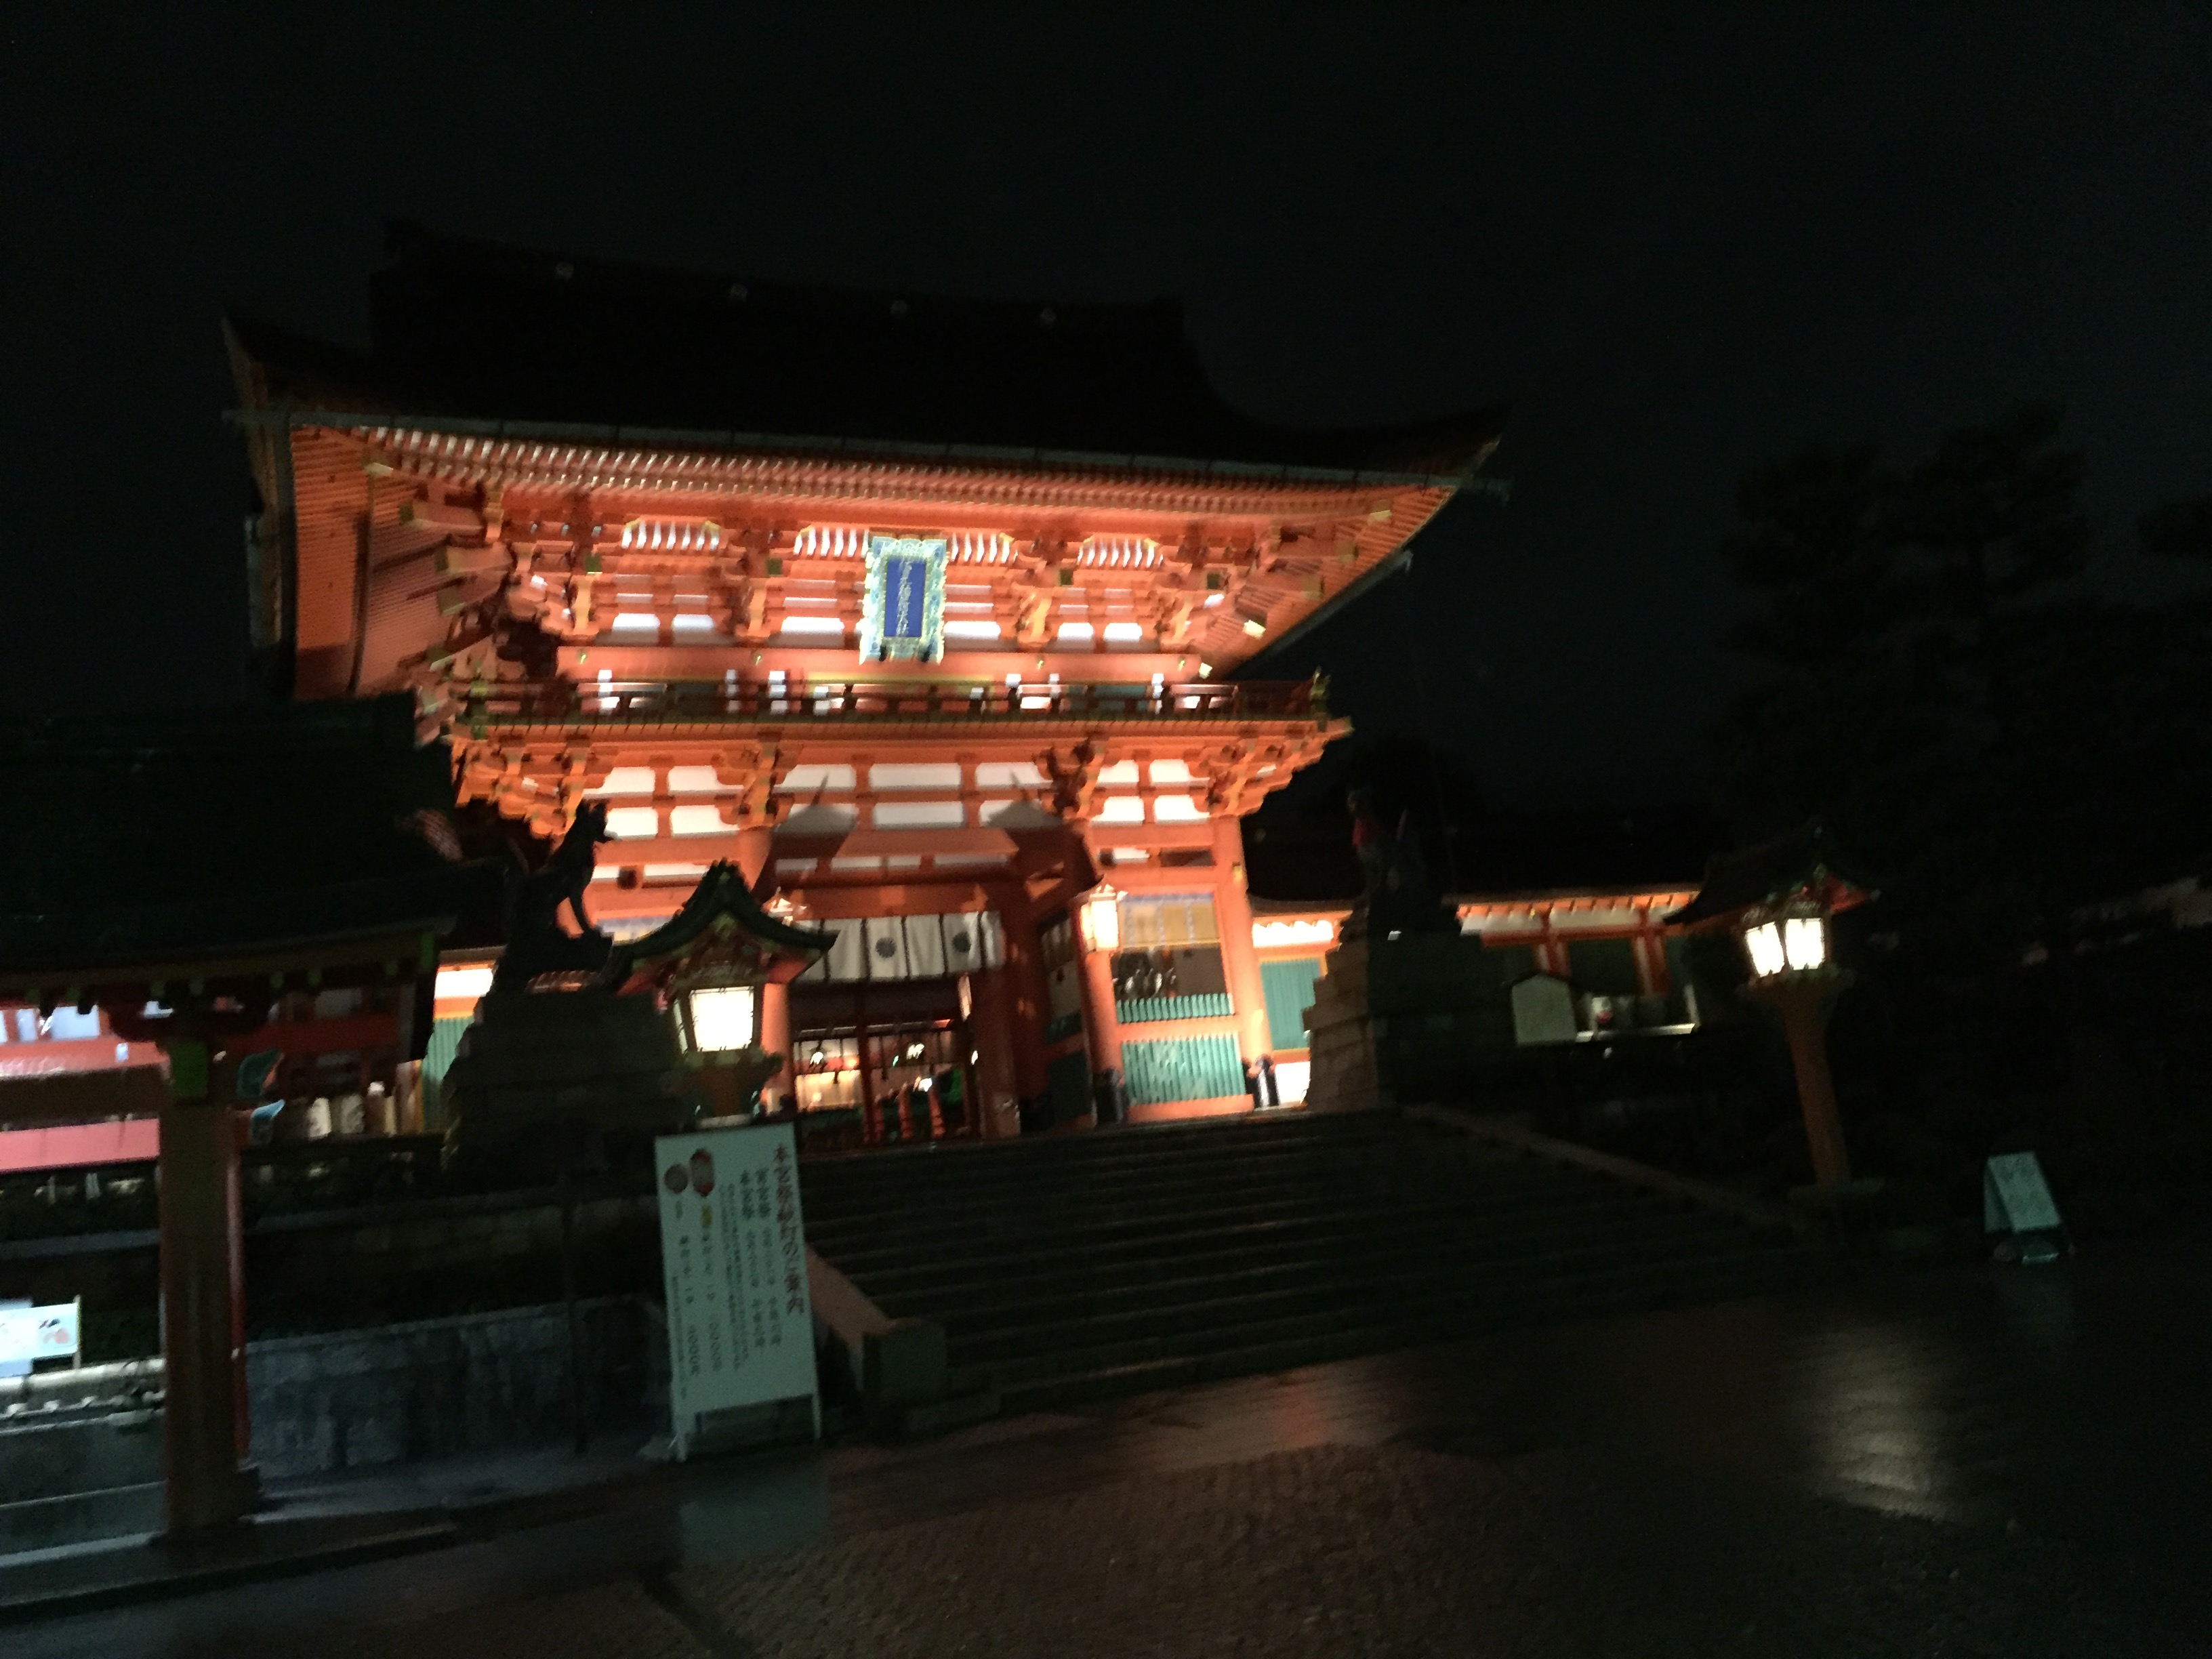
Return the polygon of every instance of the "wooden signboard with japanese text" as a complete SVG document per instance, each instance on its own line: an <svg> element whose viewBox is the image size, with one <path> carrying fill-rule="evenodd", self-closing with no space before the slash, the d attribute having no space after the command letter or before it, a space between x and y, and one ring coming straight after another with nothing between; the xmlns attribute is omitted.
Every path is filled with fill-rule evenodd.
<svg viewBox="0 0 2212 1659"><path fill-rule="evenodd" d="M793 1132L789 1124L683 1133L656 1139L674 1449L678 1459L708 1449L819 1436L820 1412Z"/></svg>

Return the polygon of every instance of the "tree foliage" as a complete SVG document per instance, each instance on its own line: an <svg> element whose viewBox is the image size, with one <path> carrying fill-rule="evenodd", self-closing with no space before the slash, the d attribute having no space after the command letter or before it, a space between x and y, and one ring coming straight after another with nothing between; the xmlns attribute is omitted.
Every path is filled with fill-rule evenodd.
<svg viewBox="0 0 2212 1659"><path fill-rule="evenodd" d="M1945 435L1917 462L1892 468L1871 448L1815 447L1754 467L1741 482L1738 523L1720 546L1729 572L1756 602L1726 638L1762 671L1717 728L1724 811L1743 836L1770 835L1817 817L1882 880L1890 916L1909 939L1962 969L2049 934L2073 908L2198 870L2212 845L2212 609L2195 597L2157 608L2113 605L2071 588L2089 548L2079 453L2063 445L2056 412L2029 407ZM2181 555L2207 538L2212 520L2200 502L2163 510L2143 520L2145 548Z"/></svg>
<svg viewBox="0 0 2212 1659"><path fill-rule="evenodd" d="M2167 504L2142 516L2137 526L2142 550L2148 556L2212 562L2212 495Z"/></svg>

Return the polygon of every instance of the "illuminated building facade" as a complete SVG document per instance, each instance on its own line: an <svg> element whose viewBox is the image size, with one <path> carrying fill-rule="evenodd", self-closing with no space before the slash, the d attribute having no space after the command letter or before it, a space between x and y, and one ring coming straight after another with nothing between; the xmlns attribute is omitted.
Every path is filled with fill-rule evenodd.
<svg viewBox="0 0 2212 1659"><path fill-rule="evenodd" d="M1249 659L1346 602L1387 570L1492 450L1496 417L1479 413L1388 429L1312 432L1266 425L1228 409L1209 387L1174 306L973 302L735 283L462 242L402 228L374 288L372 347L353 352L234 319L230 341L259 511L251 537L255 643L291 696L322 699L405 690L454 751L459 795L554 837L590 798L611 805L592 908L611 931L641 931L674 912L712 860L733 859L773 910L841 931L828 960L761 1000L760 1039L794 1060L769 1090L859 1139L1010 1132L1085 1115L1112 1073L1138 1119L1244 1108L1245 1068L1277 1048L1246 884L1239 819L1348 728L1315 684L1236 678ZM454 978L440 1012L465 1018L466 980Z"/></svg>

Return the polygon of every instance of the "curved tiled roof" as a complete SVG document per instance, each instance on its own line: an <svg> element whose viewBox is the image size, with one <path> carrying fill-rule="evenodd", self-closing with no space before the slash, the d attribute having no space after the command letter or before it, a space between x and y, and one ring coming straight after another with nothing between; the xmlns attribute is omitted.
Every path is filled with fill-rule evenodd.
<svg viewBox="0 0 2212 1659"><path fill-rule="evenodd" d="M1502 412L1486 409L1387 427L1315 431L1260 422L1228 406L1212 386L1175 301L1104 304L957 299L735 280L448 237L404 223L391 230L392 263L373 278L372 344L366 353L312 340L250 318L231 319L238 340L266 374L273 403L461 418L772 434L906 446L923 444L1451 478L1471 473L1496 443Z"/></svg>

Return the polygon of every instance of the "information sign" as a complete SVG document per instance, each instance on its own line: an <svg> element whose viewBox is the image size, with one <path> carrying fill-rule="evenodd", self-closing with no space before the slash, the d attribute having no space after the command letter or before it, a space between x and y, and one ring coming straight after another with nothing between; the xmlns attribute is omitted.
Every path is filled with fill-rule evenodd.
<svg viewBox="0 0 2212 1659"><path fill-rule="evenodd" d="M2045 1261L2057 1259L2063 1224L2036 1155L2031 1152L1994 1156L1986 1160L1984 1188L1985 1232L2009 1234L2018 1242L2022 1261Z"/></svg>
<svg viewBox="0 0 2212 1659"><path fill-rule="evenodd" d="M819 1437L820 1413L793 1129L787 1123L660 1137L655 1140L671 1379L671 1403L675 1455L683 1459L704 1446L753 1443L798 1434Z"/></svg>
<svg viewBox="0 0 2212 1659"><path fill-rule="evenodd" d="M41 1306L0 1306L0 1364L25 1368L33 1361L75 1358L79 1352L80 1304L74 1302Z"/></svg>

